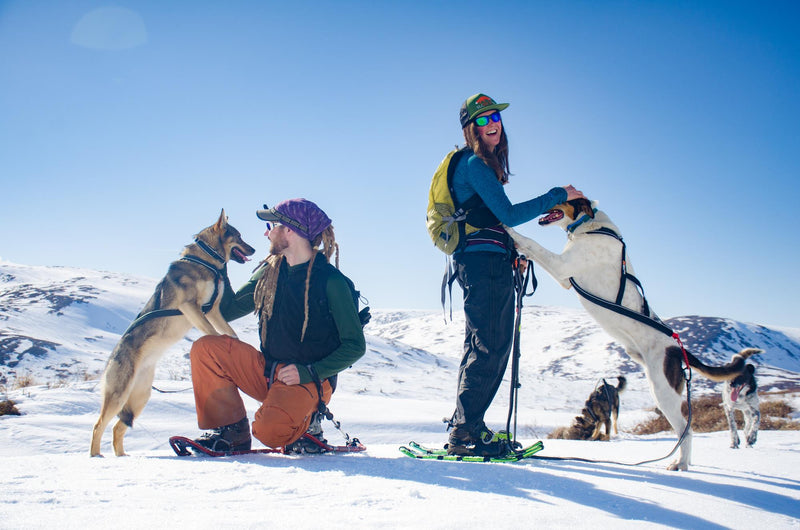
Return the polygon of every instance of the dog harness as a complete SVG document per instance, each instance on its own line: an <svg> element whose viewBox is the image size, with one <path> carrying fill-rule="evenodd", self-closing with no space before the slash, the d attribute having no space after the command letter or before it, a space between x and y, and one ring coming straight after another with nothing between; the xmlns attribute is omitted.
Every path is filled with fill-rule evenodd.
<svg viewBox="0 0 800 530"><path fill-rule="evenodd" d="M691 380L691 370L687 353L679 335L651 313L640 281L633 275L627 272L626 263L626 245L621 236L614 231L606 227L602 227L598 229L586 232L586 234L598 234L613 237L619 241L622 245L620 285L615 302L611 302L593 294L580 287L573 277L569 278L570 283L577 293L593 303L607 309L645 324L660 332L673 338L679 345L683 355L684 365L684 376L687 383ZM641 312L637 312L623 306L622 299L624 295L626 283L629 280L634 283L639 291L643 301ZM574 223L571 228L577 227L580 223Z"/></svg>
<svg viewBox="0 0 800 530"><path fill-rule="evenodd" d="M219 269L212 264L204 260L191 255L181 257L179 261L188 261L202 266L211 271L214 275L214 290L209 301L201 307L203 314L208 313L213 306L219 293L219 287L222 277L222 269ZM178 316L184 314L178 309L160 309L160 296L156 296L155 300L156 308L146 313L139 315L130 325L123 334L127 333L145 322L155 318L174 316ZM214 249L204 242L195 238L195 242L199 247L213 258L225 263L225 259Z"/></svg>
<svg viewBox="0 0 800 530"><path fill-rule="evenodd" d="M613 305L621 306L626 289L627 281L631 281L637 288L642 298L642 307L640 313L643 315L650 315L649 305L646 300L641 282L633 275L627 272L626 245L621 236L612 230L606 227L602 227L585 233L590 234L600 234L609 236L618 240L622 246L621 255L620 278L620 283L617 295ZM573 278L569 278L571 283L582 296L585 292L588 296L593 296L579 286Z"/></svg>
<svg viewBox="0 0 800 530"><path fill-rule="evenodd" d="M641 282L633 275L627 272L626 259L626 245L621 236L614 231L606 227L602 227L598 229L586 232L586 234L599 234L609 236L618 240L622 244L620 274L620 283L616 298L614 302L603 299L585 290L577 283L573 277L569 278L570 283L581 296L598 305L646 324L665 334L672 336L674 332L658 319L652 316ZM636 312L621 305L626 289L627 281L631 281L636 287L642 298L642 306L640 312Z"/></svg>

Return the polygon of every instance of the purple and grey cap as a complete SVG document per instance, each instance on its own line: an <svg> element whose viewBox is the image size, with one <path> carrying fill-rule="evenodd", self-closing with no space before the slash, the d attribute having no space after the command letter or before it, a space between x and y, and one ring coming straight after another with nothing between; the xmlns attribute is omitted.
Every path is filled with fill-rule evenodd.
<svg viewBox="0 0 800 530"><path fill-rule="evenodd" d="M257 210L256 215L260 220L280 223L288 227L310 241L315 239L333 222L315 203L303 198L296 198L281 202L271 208L265 204L263 209Z"/></svg>

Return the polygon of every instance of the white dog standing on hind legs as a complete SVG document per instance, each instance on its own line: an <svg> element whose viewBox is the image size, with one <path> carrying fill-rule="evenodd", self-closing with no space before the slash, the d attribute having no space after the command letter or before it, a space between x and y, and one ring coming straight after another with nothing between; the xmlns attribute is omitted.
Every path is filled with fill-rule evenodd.
<svg viewBox="0 0 800 530"><path fill-rule="evenodd" d="M623 345L628 355L643 366L655 402L679 437L686 432L680 445L677 459L667 467L671 470L687 470L690 463L692 434L681 411L682 395L686 382L682 366L683 352L648 305L633 274L633 269L625 254L625 247L619 230L605 213L596 209L587 199L577 199L557 206L538 220L540 225L556 225L567 231L568 241L561 255L551 252L532 240L506 227L521 254L537 263L565 288L575 287L576 292L580 289L579 299L586 310L606 332ZM735 355L729 364L719 367L706 365L686 350L689 366L711 380L720 382L733 379L743 371L747 357L762 350L747 348ZM618 312L636 314L638 319Z"/></svg>

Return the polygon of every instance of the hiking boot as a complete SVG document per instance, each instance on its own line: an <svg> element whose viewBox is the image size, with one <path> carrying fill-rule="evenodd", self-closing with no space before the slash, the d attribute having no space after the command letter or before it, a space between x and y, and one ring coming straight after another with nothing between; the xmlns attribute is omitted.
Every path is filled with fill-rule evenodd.
<svg viewBox="0 0 800 530"><path fill-rule="evenodd" d="M322 444L328 444L324 438L318 438L311 435L307 434L285 447L285 453L295 453L299 454L308 453L310 454L327 452L327 449L314 442L310 437L320 441Z"/></svg>
<svg viewBox="0 0 800 530"><path fill-rule="evenodd" d="M216 428L209 432L204 433L201 437L194 441L209 450L223 452L246 451L251 450L251 442L250 427L246 417L236 423Z"/></svg>
<svg viewBox="0 0 800 530"><path fill-rule="evenodd" d="M311 435L318 439L322 439L323 431L321 425L321 421L322 417L319 412L315 412L312 416L310 424L306 432Z"/></svg>
<svg viewBox="0 0 800 530"><path fill-rule="evenodd" d="M285 447L286 452L293 453L316 453L325 452L325 449L306 436L303 436ZM315 412L312 417L309 427L306 432L306 435L310 436L324 444L327 444L327 440L323 436L323 431L321 425L321 414Z"/></svg>
<svg viewBox="0 0 800 530"><path fill-rule="evenodd" d="M500 456L506 454L513 449L509 433L504 431L493 432L484 425L475 433L469 432L463 428L455 427L450 434L446 447L448 455L467 456Z"/></svg>

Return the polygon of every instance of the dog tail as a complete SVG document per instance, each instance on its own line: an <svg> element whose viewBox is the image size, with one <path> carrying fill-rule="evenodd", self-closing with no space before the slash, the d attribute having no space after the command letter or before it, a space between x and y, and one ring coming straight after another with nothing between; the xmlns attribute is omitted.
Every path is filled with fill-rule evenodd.
<svg viewBox="0 0 800 530"><path fill-rule="evenodd" d="M618 393L621 393L626 389L627 385L627 379L623 376L621 375L617 377L618 381L618 384L616 388Z"/></svg>
<svg viewBox="0 0 800 530"><path fill-rule="evenodd" d="M711 366L707 365L688 351L686 351L690 366L712 381L719 382L731 380L740 375L745 368L746 359L752 355L762 353L763 350L756 348L745 348L733 356L730 362L722 366ZM678 355L683 355L678 347L670 347L669 350L676 350ZM671 351L670 354L675 355L675 351Z"/></svg>
<svg viewBox="0 0 800 530"><path fill-rule="evenodd" d="M764 353L764 350L756 348L747 348L732 356L732 362L736 361L736 358L741 356L745 360L752 355Z"/></svg>

